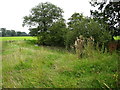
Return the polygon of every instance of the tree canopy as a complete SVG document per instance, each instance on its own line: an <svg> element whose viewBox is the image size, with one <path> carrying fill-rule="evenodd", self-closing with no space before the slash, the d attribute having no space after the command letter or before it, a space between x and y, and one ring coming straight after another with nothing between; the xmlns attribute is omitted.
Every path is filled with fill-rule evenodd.
<svg viewBox="0 0 120 90"><path fill-rule="evenodd" d="M111 34L114 36L120 35L120 15L119 17L120 13L120 1L118 2L113 2L110 0L108 4L107 5L107 0L102 0L102 2L99 2L99 0L91 0L90 4L94 7L98 7L98 10L91 10L91 14L95 20L99 21L101 24L101 22L107 24L109 29L110 32L111 30Z"/></svg>
<svg viewBox="0 0 120 90"><path fill-rule="evenodd" d="M52 26L53 23L62 18L62 16L63 10L60 8L48 2L44 3L41 3L36 6L35 7L31 9L31 14L28 16L26 16L24 17L23 26L28 25L31 33L34 32L34 35L38 35L47 32L48 28Z"/></svg>
<svg viewBox="0 0 120 90"><path fill-rule="evenodd" d="M62 15L63 11L62 9L51 3L47 2L45 3L41 3L36 6L35 7L31 9L31 11L29 15L24 17L23 24L24 27L25 25L29 27L30 33L31 35L39 37L38 38L38 43L41 45L51 45L55 46L55 45L59 46L63 46L65 45L69 47L71 45L73 45L76 38L77 37L80 35L82 35L86 38L88 38L92 36L95 40L95 42L104 43L109 42L107 41L111 40L111 36L113 28L110 28L110 25L113 25L108 23L111 22L112 24L111 18L109 21L109 14L106 13L109 11L103 10L102 11L103 6L102 8L101 3L94 2L93 5L91 1L91 5L95 6L97 3L97 5L100 4L100 8L97 10L101 10L101 12L99 11L97 11L98 15L98 17L96 13L97 12L91 11L93 18L89 17L84 17L83 14L79 13L74 13L68 20L68 22L66 26L65 20L64 20ZM103 11L105 11L104 13L103 15ZM104 18L104 16L106 17L108 18ZM115 23L113 26L115 27ZM67 26L68 25L68 28Z"/></svg>
<svg viewBox="0 0 120 90"><path fill-rule="evenodd" d="M95 40L96 43L107 43L111 38L111 36L106 25L102 23L97 22L93 19L87 17L83 17L83 15L79 13L75 13L69 18L68 27L68 31L66 35L66 41L65 39L66 43L66 46L69 47L69 46L74 44L74 42L79 35L83 35L84 37L88 38L92 36Z"/></svg>
<svg viewBox="0 0 120 90"><path fill-rule="evenodd" d="M49 43L49 45L51 40L49 39L48 38L53 35L57 37L57 35L53 33L50 32L52 32L55 30L53 29L53 31L49 29L53 28L55 27L54 26L53 24L56 24L59 25L57 23L59 22L57 21L63 20L63 15L62 17L63 10L55 5L51 3L47 2L45 3L41 3L36 6L35 7L31 9L31 12L29 16L26 16L24 17L23 26L27 25L28 27L29 25L30 34L31 34L38 37L38 41L40 41L40 44L46 45L47 44L48 46L48 40L50 40ZM59 28L56 28L57 26L55 28L57 29Z"/></svg>

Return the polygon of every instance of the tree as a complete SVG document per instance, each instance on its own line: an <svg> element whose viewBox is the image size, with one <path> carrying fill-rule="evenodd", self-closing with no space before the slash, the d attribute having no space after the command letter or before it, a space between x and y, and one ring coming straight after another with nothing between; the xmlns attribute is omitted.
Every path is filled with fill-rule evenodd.
<svg viewBox="0 0 120 90"><path fill-rule="evenodd" d="M10 30L6 30L6 36L11 36L11 31Z"/></svg>
<svg viewBox="0 0 120 90"><path fill-rule="evenodd" d="M1 28L0 30L2 34L2 37L6 36L6 28Z"/></svg>
<svg viewBox="0 0 120 90"><path fill-rule="evenodd" d="M68 20L70 21L67 23L69 25L69 29L72 30L74 29L72 28L80 23L78 22L81 22L83 18L83 14L78 13L74 13Z"/></svg>
<svg viewBox="0 0 120 90"><path fill-rule="evenodd" d="M24 17L23 26L28 25L29 27L30 33L36 36L38 36L38 37L40 40L46 39L47 36L45 36L49 33L48 28L50 27L56 22L62 18L62 16L63 10L60 8L48 2L44 3L41 3L35 7L33 9L32 7L31 14L28 16L26 16ZM40 44L45 44L45 43L44 41L46 40L40 42L43 42Z"/></svg>
<svg viewBox="0 0 120 90"><path fill-rule="evenodd" d="M68 48L72 45L73 45L76 39L76 37L80 36L81 35L82 35L86 38L88 38L92 36L95 40L96 44L97 42L100 43L107 43L111 38L111 36L109 32L108 33L108 29L106 25L102 23L96 22L96 21L92 19L87 17L83 17L81 14L77 13L78 14L74 13L69 20L70 20L68 23L68 29L69 29L66 35L66 41L65 39L66 45Z"/></svg>
<svg viewBox="0 0 120 90"><path fill-rule="evenodd" d="M27 36L27 33L25 32L21 32L21 36Z"/></svg>
<svg viewBox="0 0 120 90"><path fill-rule="evenodd" d="M37 36L38 30L37 28L29 28L30 32L28 33L32 36Z"/></svg>
<svg viewBox="0 0 120 90"><path fill-rule="evenodd" d="M21 32L19 31L15 32L17 33L17 36L21 36Z"/></svg>
<svg viewBox="0 0 120 90"><path fill-rule="evenodd" d="M11 36L16 36L16 34L15 30L11 30Z"/></svg>
<svg viewBox="0 0 120 90"><path fill-rule="evenodd" d="M96 20L100 22L101 24L101 22L107 24L110 32L111 32L112 36L115 36L120 35L120 15L119 17L120 13L120 1L118 2L113 2L110 0L108 4L107 1L108 0L102 0L102 2L101 2L98 0L91 0L90 4L94 7L98 7L98 10L91 10L91 15L93 16L94 20Z"/></svg>
<svg viewBox="0 0 120 90"><path fill-rule="evenodd" d="M64 21L65 20L60 20L56 22L48 29L49 33L47 36L46 41L47 39L47 45L60 46L65 46L64 39L65 39L66 29L66 25Z"/></svg>

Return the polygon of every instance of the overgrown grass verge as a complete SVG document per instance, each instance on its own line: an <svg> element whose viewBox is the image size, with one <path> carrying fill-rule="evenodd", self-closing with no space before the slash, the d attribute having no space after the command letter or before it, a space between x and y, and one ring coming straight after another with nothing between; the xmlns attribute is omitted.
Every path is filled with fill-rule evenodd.
<svg viewBox="0 0 120 90"><path fill-rule="evenodd" d="M115 52L111 55L108 53L100 53L96 51L93 53L92 57L85 57L81 59L78 59L76 55L65 50L60 49L56 48L52 48L41 46L36 46L30 41L16 41L11 43L5 42L3 42L2 63L3 68L2 66L3 83L2 87L5 88L118 88L118 74L117 70L118 66L118 56Z"/></svg>

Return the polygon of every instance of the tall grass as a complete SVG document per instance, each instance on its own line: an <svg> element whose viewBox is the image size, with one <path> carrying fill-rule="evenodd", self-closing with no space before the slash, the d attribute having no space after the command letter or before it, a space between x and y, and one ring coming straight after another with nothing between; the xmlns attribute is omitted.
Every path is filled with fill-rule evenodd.
<svg viewBox="0 0 120 90"><path fill-rule="evenodd" d="M5 88L118 88L118 69L118 56L115 52L111 55L108 53L99 53L98 51L94 51L93 55L88 57L86 56L80 59L78 59L76 54L71 53L65 50L63 50L59 48L53 48L42 46L36 46L30 41L16 41L11 43L3 42L3 47L2 52L3 50L2 57L2 66L3 83L2 87Z"/></svg>

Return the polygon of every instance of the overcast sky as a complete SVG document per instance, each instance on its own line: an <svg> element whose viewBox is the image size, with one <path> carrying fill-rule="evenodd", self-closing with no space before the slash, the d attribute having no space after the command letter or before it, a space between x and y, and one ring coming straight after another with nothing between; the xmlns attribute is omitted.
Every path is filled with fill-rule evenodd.
<svg viewBox="0 0 120 90"><path fill-rule="evenodd" d="M90 12L91 6L88 1L91 1L89 0L0 0L0 28L5 28L9 30L14 29L12 30L20 31L29 32L28 28L26 27L22 27L23 17L30 14L30 12L31 8L32 8L42 2L52 2L50 3L54 4L63 9L64 13L64 17L66 20L71 17L71 16L74 12L83 13L84 16L90 16Z"/></svg>

